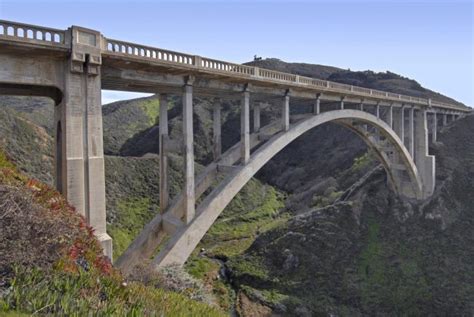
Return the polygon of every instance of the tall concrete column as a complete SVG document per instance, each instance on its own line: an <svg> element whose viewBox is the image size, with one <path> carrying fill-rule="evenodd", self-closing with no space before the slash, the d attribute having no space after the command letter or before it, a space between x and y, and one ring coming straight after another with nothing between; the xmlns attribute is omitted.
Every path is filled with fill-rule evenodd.
<svg viewBox="0 0 474 317"><path fill-rule="evenodd" d="M320 114L320 94L317 94L315 102L313 106L313 114L316 115Z"/></svg>
<svg viewBox="0 0 474 317"><path fill-rule="evenodd" d="M193 136L193 86L194 78L190 76L186 79L186 83L183 88L183 109L182 113L183 117L182 121L183 125L184 159L185 170L184 211L184 220L187 224L191 222L195 214L195 192L194 159Z"/></svg>
<svg viewBox="0 0 474 317"><path fill-rule="evenodd" d="M415 140L414 129L414 108L413 106L409 108L409 113L408 132L408 150L411 156L413 157L414 155L414 144Z"/></svg>
<svg viewBox="0 0 474 317"><path fill-rule="evenodd" d="M447 121L447 114L445 113L444 112L442 116L443 120L443 126L446 126L448 122Z"/></svg>
<svg viewBox="0 0 474 317"><path fill-rule="evenodd" d="M260 122L260 118L261 103L258 103L254 105L253 113L254 115L254 133L255 133L259 132L261 123Z"/></svg>
<svg viewBox="0 0 474 317"><path fill-rule="evenodd" d="M288 91L283 98L282 107L282 123L281 121L283 131L288 131L289 129L289 125L290 121L289 118L290 116L289 109L290 95Z"/></svg>
<svg viewBox="0 0 474 317"><path fill-rule="evenodd" d="M387 113L387 123L390 127L391 128L393 129L393 105L390 105Z"/></svg>
<svg viewBox="0 0 474 317"><path fill-rule="evenodd" d="M438 130L437 124L438 126L437 117L437 113L435 112L433 112L433 115L432 120L433 118L432 125L432 141L433 143L437 142L437 128Z"/></svg>
<svg viewBox="0 0 474 317"><path fill-rule="evenodd" d="M58 147L57 154L57 159L61 161L57 163L58 187L80 214L84 216L88 224L94 228L94 232L108 257L112 258L112 241L106 230L105 184L101 92L101 36L98 32L73 26L66 32L72 44L72 52L65 66L67 71L65 72L63 98L57 118L58 139L56 143Z"/></svg>
<svg viewBox="0 0 474 317"><path fill-rule="evenodd" d="M423 186L423 198L427 198L433 194L435 185L435 157L428 154L428 138L427 115L427 111L423 109L420 110L416 111L416 136L415 159L415 163L420 174L422 180Z"/></svg>
<svg viewBox="0 0 474 317"><path fill-rule="evenodd" d="M160 106L159 115L159 139L160 177L160 185L159 189L160 193L160 212L164 213L168 206L169 202L169 196L168 173L168 155L165 144L169 138L168 131L168 96L165 94L160 94L159 97Z"/></svg>
<svg viewBox="0 0 474 317"><path fill-rule="evenodd" d="M380 118L380 105L378 102L376 105L376 117L379 118Z"/></svg>
<svg viewBox="0 0 474 317"><path fill-rule="evenodd" d="M404 120L405 122L404 114L404 107L402 106L395 111L395 115L393 118L393 128L396 133L399 137L403 144L404 142Z"/></svg>
<svg viewBox="0 0 474 317"><path fill-rule="evenodd" d="M364 111L364 105L363 101L361 101L360 106L360 110L363 111Z"/></svg>
<svg viewBox="0 0 474 317"><path fill-rule="evenodd" d="M249 114L250 92L248 86L242 94L241 109L241 155L242 162L245 166L249 160L250 156L250 139L249 135L250 125Z"/></svg>
<svg viewBox="0 0 474 317"><path fill-rule="evenodd" d="M216 100L214 101L213 110L213 152L214 160L218 160L220 158L222 150L221 131L221 109L220 100Z"/></svg>
<svg viewBox="0 0 474 317"><path fill-rule="evenodd" d="M340 104L340 109L343 110L344 110L344 101L345 97L341 97Z"/></svg>

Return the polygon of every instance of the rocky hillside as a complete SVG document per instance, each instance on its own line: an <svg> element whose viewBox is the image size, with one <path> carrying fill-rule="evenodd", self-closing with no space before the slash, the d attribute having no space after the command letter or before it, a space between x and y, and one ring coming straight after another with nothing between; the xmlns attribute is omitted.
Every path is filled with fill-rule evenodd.
<svg viewBox="0 0 474 317"><path fill-rule="evenodd" d="M468 210L472 202L461 188L473 188L467 175L457 175L473 160L464 162L459 160L474 157L465 145L459 157L450 156L451 144L464 145L470 141L469 118L462 127L457 123L441 134L439 143L432 150L438 157L438 188L434 198L422 205L411 205L398 200L386 187L385 175L363 142L350 132L336 125L328 124L309 131L272 159L236 197L205 236L185 267L190 274L204 281L207 289L213 293L220 306L241 316L279 315L405 315L434 314L452 309L460 315L472 312L473 267L472 262L472 222ZM108 229L114 239L114 250L118 253L124 250L147 221L159 211L159 194L158 129L159 101L155 96L105 105L103 111ZM0 97L0 143L22 171L47 183L52 183L52 104L45 99L32 98ZM423 88L416 82L391 73L352 72L328 66L285 63L274 58L255 62L257 66L396 92L435 98L446 101L450 99ZM212 102L204 98L195 98L194 103L195 152L198 170L211 160L212 120ZM223 102L223 150L239 141L239 100ZM172 139L181 137L180 97L175 97L169 104L170 132ZM180 189L182 161L178 155L171 158L172 196ZM272 105L262 111L262 125L276 119L279 113L278 105ZM298 111L300 105L294 102L291 111ZM467 138L462 142L446 142L461 138Z"/></svg>

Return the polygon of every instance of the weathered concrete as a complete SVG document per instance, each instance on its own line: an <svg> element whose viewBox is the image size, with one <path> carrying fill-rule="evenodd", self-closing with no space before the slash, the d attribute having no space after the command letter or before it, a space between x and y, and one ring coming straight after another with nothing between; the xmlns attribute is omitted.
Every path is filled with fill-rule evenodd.
<svg viewBox="0 0 474 317"><path fill-rule="evenodd" d="M188 224L192 221L195 215L195 193L194 170L193 125L193 98L192 94L193 88L193 77L188 78L187 84L183 87L183 131L183 138L185 173L185 182L184 186L185 188L184 209L184 221Z"/></svg>
<svg viewBox="0 0 474 317"><path fill-rule="evenodd" d="M283 98L282 107L282 111L281 109L282 115L282 130L284 131L288 131L290 124L290 117L289 108L290 96L289 91Z"/></svg>
<svg viewBox="0 0 474 317"><path fill-rule="evenodd" d="M320 94L317 94L315 102L313 106L313 114L318 115L320 112Z"/></svg>
<svg viewBox="0 0 474 317"><path fill-rule="evenodd" d="M250 157L250 141L249 137L250 127L249 111L250 97L250 92L248 88L242 93L241 108L241 152L242 164L246 165Z"/></svg>
<svg viewBox="0 0 474 317"><path fill-rule="evenodd" d="M220 158L222 150L221 129L222 122L221 121L221 107L220 100L215 100L213 108L213 150L214 160L218 160Z"/></svg>
<svg viewBox="0 0 474 317"><path fill-rule="evenodd" d="M163 213L167 209L169 201L168 161L168 154L166 150L165 143L168 138L168 96L165 94L160 94L159 99L160 103L159 118L159 138L160 176L160 188L159 186L160 194L160 212Z"/></svg>
<svg viewBox="0 0 474 317"><path fill-rule="evenodd" d="M438 122L437 114L435 111L432 115L432 130L431 128L432 134L432 141L433 143L437 142L437 138Z"/></svg>
<svg viewBox="0 0 474 317"><path fill-rule="evenodd" d="M427 110L417 110L416 113L416 146L414 155L415 159L415 162L421 178L423 187L423 197L426 198L432 195L434 191L435 183L435 157L428 154L428 139L427 116Z"/></svg>
<svg viewBox="0 0 474 317"><path fill-rule="evenodd" d="M414 144L415 140L414 127L414 107L411 107L407 110L409 110L408 123L408 134L407 132L408 140L408 150L411 156L413 157L414 153Z"/></svg>
<svg viewBox="0 0 474 317"><path fill-rule="evenodd" d="M264 164L295 139L310 129L327 122L347 119L356 120L375 125L381 130L386 138L391 141L400 154L418 192L413 194L419 197L422 186L416 167L409 154L396 134L390 129L386 123L372 115L355 110L337 110L323 113L317 116L312 116L296 125L286 132L277 134L257 150L246 165L237 169L231 174L207 196L199 206L196 219L191 223L179 229L154 260L155 265L164 266L172 264L183 264L206 232L225 207L239 191ZM389 169L390 165L385 167Z"/></svg>
<svg viewBox="0 0 474 317"><path fill-rule="evenodd" d="M254 106L253 110L254 118L254 127L253 131L254 133L258 133L260 129L261 123L261 117L260 113L261 107L261 103L256 103Z"/></svg>

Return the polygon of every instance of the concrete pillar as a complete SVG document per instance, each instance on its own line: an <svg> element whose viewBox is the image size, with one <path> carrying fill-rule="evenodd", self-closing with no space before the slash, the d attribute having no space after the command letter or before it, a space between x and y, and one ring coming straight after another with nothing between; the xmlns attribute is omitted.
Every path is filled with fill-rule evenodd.
<svg viewBox="0 0 474 317"><path fill-rule="evenodd" d="M409 108L409 113L408 132L408 150L411 156L413 157L414 155L414 144L415 140L414 129L414 108L413 106Z"/></svg>
<svg viewBox="0 0 474 317"><path fill-rule="evenodd" d="M250 146L249 127L250 123L249 122L249 114L250 92L248 86L242 94L241 109L241 152L242 164L246 165L249 160L250 156Z"/></svg>
<svg viewBox="0 0 474 317"><path fill-rule="evenodd" d="M283 98L282 107L282 123L281 121L283 131L288 131L289 129L289 122L290 124L289 116L290 118L289 108L290 96L287 92Z"/></svg>
<svg viewBox="0 0 474 317"><path fill-rule="evenodd" d="M393 105L390 105L387 113L387 123L390 127L391 128L393 129Z"/></svg>
<svg viewBox="0 0 474 317"><path fill-rule="evenodd" d="M376 105L376 117L379 118L380 118L380 105L378 102Z"/></svg>
<svg viewBox="0 0 474 317"><path fill-rule="evenodd" d="M360 110L363 111L364 111L364 104L362 101L360 104Z"/></svg>
<svg viewBox="0 0 474 317"><path fill-rule="evenodd" d="M105 180L103 146L102 110L101 99L101 62L100 33L75 27L68 30L67 35L71 42L72 52L66 64L63 101L59 106L57 116L57 157L58 161L57 165L58 187L80 214L84 216L88 224L94 228L94 232L102 246L105 254L112 259L112 240L106 231Z"/></svg>
<svg viewBox="0 0 474 317"><path fill-rule="evenodd" d="M396 133L399 137L403 144L404 142L404 120L405 122L404 115L404 107L402 106L395 111L395 115L393 118L393 128Z"/></svg>
<svg viewBox="0 0 474 317"><path fill-rule="evenodd" d="M221 109L220 100L216 100L214 101L213 112L213 152L214 160L218 160L220 158L222 150L221 131Z"/></svg>
<svg viewBox="0 0 474 317"><path fill-rule="evenodd" d="M195 213L195 197L194 162L193 133L193 84L194 78L190 76L186 79L186 83L183 88L183 93L182 104L183 108L182 112L183 116L182 120L183 126L183 141L185 173L184 196L184 220L188 225L194 217Z"/></svg>
<svg viewBox="0 0 474 317"><path fill-rule="evenodd" d="M447 121L447 114L445 113L443 113L443 126L446 126L448 122Z"/></svg>
<svg viewBox="0 0 474 317"><path fill-rule="evenodd" d="M160 102L159 119L159 139L160 177L160 185L159 189L160 193L160 212L164 213L168 206L169 200L168 170L168 154L166 148L165 143L169 137L168 132L168 96L165 94L160 94L159 97Z"/></svg>
<svg viewBox="0 0 474 317"><path fill-rule="evenodd" d="M313 114L316 115L320 114L320 94L317 94L315 102L313 106Z"/></svg>
<svg viewBox="0 0 474 317"><path fill-rule="evenodd" d="M260 121L261 117L260 112L261 108L261 104L259 103L257 104L256 105L255 103L253 112L254 114L254 133L255 133L259 132L261 125Z"/></svg>
<svg viewBox="0 0 474 317"><path fill-rule="evenodd" d="M437 128L438 130L437 124L438 126L437 117L437 113L435 112L433 113L432 130L432 141L433 143L437 142Z"/></svg>
<svg viewBox="0 0 474 317"><path fill-rule="evenodd" d="M423 186L423 198L427 198L433 194L435 185L435 157L428 154L428 138L427 115L427 111L423 109L416 111L416 136L415 159L415 163L420 174L422 180Z"/></svg>
<svg viewBox="0 0 474 317"><path fill-rule="evenodd" d="M341 97L340 104L340 109L343 110L344 110L344 97Z"/></svg>

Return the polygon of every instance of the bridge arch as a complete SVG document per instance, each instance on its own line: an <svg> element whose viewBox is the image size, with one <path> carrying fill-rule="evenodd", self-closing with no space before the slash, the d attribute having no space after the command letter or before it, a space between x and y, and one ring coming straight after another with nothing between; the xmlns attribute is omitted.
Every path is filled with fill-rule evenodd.
<svg viewBox="0 0 474 317"><path fill-rule="evenodd" d="M415 163L397 134L381 119L371 114L358 110L348 110L330 111L308 117L296 123L287 131L280 132L273 136L252 154L247 164L238 167L223 180L197 207L196 216L189 224L179 227L154 260L154 265L161 266L173 264L183 264L207 231L224 209L251 178L271 159L293 141L306 132L320 125L330 122L334 122L350 129L362 138L370 147L374 149L386 170L393 187L402 194L407 194L412 197L422 197L422 182ZM363 128L357 128L360 124L374 126L390 144L408 173L411 187L402 191L403 184L396 177L388 155L378 144L374 136L369 133L365 132Z"/></svg>

